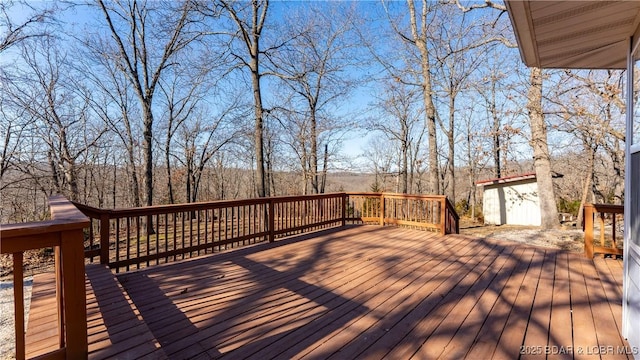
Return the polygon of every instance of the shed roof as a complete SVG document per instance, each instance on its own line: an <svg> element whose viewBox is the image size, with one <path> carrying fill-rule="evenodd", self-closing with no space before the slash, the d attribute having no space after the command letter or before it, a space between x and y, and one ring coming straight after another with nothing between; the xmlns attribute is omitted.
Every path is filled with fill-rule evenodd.
<svg viewBox="0 0 640 360"><path fill-rule="evenodd" d="M482 186L507 183L532 179L536 179L536 175L534 171L533 173L527 173L523 174L491 179L483 180L475 182L477 186Z"/></svg>
<svg viewBox="0 0 640 360"><path fill-rule="evenodd" d="M640 23L640 1L559 1L505 0L517 40L522 58L527 66L548 68L625 69L630 37L634 34Z"/></svg>

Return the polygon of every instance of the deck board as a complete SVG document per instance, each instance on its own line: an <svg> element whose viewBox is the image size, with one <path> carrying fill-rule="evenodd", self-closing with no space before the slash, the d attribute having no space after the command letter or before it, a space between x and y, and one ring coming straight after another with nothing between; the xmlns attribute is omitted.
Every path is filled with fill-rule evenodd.
<svg viewBox="0 0 640 360"><path fill-rule="evenodd" d="M445 237L429 232L391 227L354 226L229 251L116 275L91 268L87 271L87 287L90 358L131 357L212 359L217 358L241 359L400 358L433 359L518 358L523 349L522 358L540 358L535 352L564 349L579 358L626 358L627 354L616 354L617 349L629 346L620 335L622 260L597 258L590 262L583 255L498 240L451 235ZM33 329L44 331L52 316L35 298L36 311ZM604 346L612 348L599 355L592 351ZM48 337L37 332L29 335L33 339ZM566 358L566 354L553 354L549 357ZM586 351L577 354L577 346ZM47 348L41 341L40 350Z"/></svg>
<svg viewBox="0 0 640 360"><path fill-rule="evenodd" d="M571 356L574 352L572 330L570 286L569 283L569 273L570 259L574 257L567 253L559 253L556 258L555 278L553 284L553 292L550 325L550 330L548 344L553 351L550 358L559 359L563 359L567 358L567 354L563 354L566 350Z"/></svg>

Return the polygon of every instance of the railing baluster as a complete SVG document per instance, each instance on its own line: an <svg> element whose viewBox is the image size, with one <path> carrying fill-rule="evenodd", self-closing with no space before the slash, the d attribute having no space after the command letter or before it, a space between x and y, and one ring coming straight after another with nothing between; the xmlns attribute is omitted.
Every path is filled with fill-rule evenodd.
<svg viewBox="0 0 640 360"><path fill-rule="evenodd" d="M216 208L217 220L217 240L218 244L220 244L221 240L221 216L222 218L221 210L219 207L217 210ZM222 251L221 250L221 246L219 245L218 246L218 252Z"/></svg>
<svg viewBox="0 0 640 360"><path fill-rule="evenodd" d="M110 221L109 214L103 212L100 216L100 263L105 265L109 263L110 233Z"/></svg>
<svg viewBox="0 0 640 360"><path fill-rule="evenodd" d="M136 233L135 231L136 238L136 248L135 246L136 253L136 257L140 257L141 227L141 220L140 216L136 216ZM136 264L136 268L138 269L140 268L140 264L138 261ZM147 242L149 235L147 230L147 232ZM145 228L147 228L146 225Z"/></svg>
<svg viewBox="0 0 640 360"><path fill-rule="evenodd" d="M181 250L185 248L185 213L186 212L182 211L179 213L180 217L180 222L181 224L180 229L181 239L180 248ZM183 259L184 260L186 255L185 252L181 252L181 259Z"/></svg>
<svg viewBox="0 0 640 360"><path fill-rule="evenodd" d="M177 212L173 212L172 215L172 226L173 230L172 243L172 250L177 250ZM173 259L173 261L176 261L177 252L174 252Z"/></svg>
<svg viewBox="0 0 640 360"><path fill-rule="evenodd" d="M159 263L159 259L160 235L161 234L160 227L160 219L158 214L156 214L155 217L155 229L154 233L155 237L155 240L153 244L155 263L157 266ZM148 262L147 266L150 266Z"/></svg>
<svg viewBox="0 0 640 360"><path fill-rule="evenodd" d="M600 217L599 215L600 221L599 220L600 228L600 243L603 248L605 245L605 213L603 212L599 212Z"/></svg>
<svg viewBox="0 0 640 360"><path fill-rule="evenodd" d="M269 220L268 229L269 233L268 237L268 241L270 242L274 242L275 238L275 228L274 230L275 222L275 205L273 200L270 200L268 204L269 208L268 213L268 222Z"/></svg>
<svg viewBox="0 0 640 360"><path fill-rule="evenodd" d="M188 216L188 222L189 240L189 248L191 249L193 246L193 213L194 212L191 211L187 212ZM189 250L189 258L193 257L193 252Z"/></svg>
<svg viewBox="0 0 640 360"><path fill-rule="evenodd" d="M164 216L164 249L165 255L168 251L169 241L169 217L169 213L165 213ZM165 256L165 263L169 262L168 261L168 256Z"/></svg>
<svg viewBox="0 0 640 360"><path fill-rule="evenodd" d="M116 236L115 243L115 259L116 263L119 263L120 259L120 223L121 219L116 219L116 223L115 238ZM120 268L116 266L116 273L119 273Z"/></svg>
<svg viewBox="0 0 640 360"><path fill-rule="evenodd" d="M208 245L209 244L208 237L208 225L209 211L207 208L204 212L205 219L204 220L205 224L204 225L204 244ZM208 246L207 248L204 249L204 254L207 254L209 250Z"/></svg>
<svg viewBox="0 0 640 360"><path fill-rule="evenodd" d="M65 309L63 305L64 301L64 294L62 285L63 281L62 255L60 246L54 246L54 258L55 266L54 264L55 278L55 287L57 307L57 312L58 316L57 320L58 330L58 344L61 349L65 346L65 318L64 313Z"/></svg>
<svg viewBox="0 0 640 360"><path fill-rule="evenodd" d="M131 235L131 231L130 227L131 219L132 218L128 217L126 219L126 235L127 233L126 242L126 260L128 260L131 258L130 253L130 249L131 245L130 241ZM126 271L130 271L130 266L128 263L126 266Z"/></svg>
<svg viewBox="0 0 640 360"><path fill-rule="evenodd" d="M616 214L612 214L612 248L617 248L616 233Z"/></svg>

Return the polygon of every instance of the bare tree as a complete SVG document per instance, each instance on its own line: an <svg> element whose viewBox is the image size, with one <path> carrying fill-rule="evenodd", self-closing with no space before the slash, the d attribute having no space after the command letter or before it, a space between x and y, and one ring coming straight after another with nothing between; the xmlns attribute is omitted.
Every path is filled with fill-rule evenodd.
<svg viewBox="0 0 640 360"><path fill-rule="evenodd" d="M475 74L476 80L472 83L478 101L477 105L481 107L490 124L486 130L490 135L490 150L492 159L493 177L498 178L504 176L509 155L512 151L511 146L514 138L522 134L522 126L516 123L522 111L516 110L520 105L516 103L521 99L521 87L520 82L513 82L512 69L517 68L519 59L510 58L503 56L503 48L496 46L488 46L481 53L483 63Z"/></svg>
<svg viewBox="0 0 640 360"><path fill-rule="evenodd" d="M257 172L257 192L259 197L270 196L270 188L265 169L264 143L264 111L261 84L262 73L260 68L261 56L266 52L261 47L261 39L269 7L269 0L253 0L249 3L243 3L221 0L221 4L227 11L237 27L237 32L235 36L242 45L244 54L232 52L233 54L243 66L249 69L254 100L254 112L255 116L254 137L255 157Z"/></svg>
<svg viewBox="0 0 640 360"><path fill-rule="evenodd" d="M392 169L396 154L388 149L393 147L390 140L382 137L374 137L368 143L365 155L367 162L373 171L374 173L374 183L370 185L372 191L378 192L391 190L391 182L394 176Z"/></svg>
<svg viewBox="0 0 640 360"><path fill-rule="evenodd" d="M172 168L172 142L176 134L187 120L193 116L198 104L204 95L203 83L205 74L198 73L189 75L187 68L181 68L175 75L168 79L159 83L160 90L163 96L165 111L161 117L166 133L164 145L164 152L169 203L175 203Z"/></svg>
<svg viewBox="0 0 640 360"><path fill-rule="evenodd" d="M60 51L60 45L51 37L44 37L31 44L23 43L22 57L26 66L23 70L23 76L13 89L14 101L31 114L37 122L36 128L46 147L47 160L50 165L51 176L57 192L65 193L73 200L79 200L78 175L78 167L77 160L98 143L105 130L98 127L93 128L86 95L83 88L78 86L70 76L71 72L66 55Z"/></svg>
<svg viewBox="0 0 640 360"><path fill-rule="evenodd" d="M430 190L435 194L441 194L440 183L440 174L438 162L437 136L436 127L436 112L433 97L432 62L428 44L429 30L428 26L431 22L427 15L432 11L432 6L428 0L422 0L421 7L416 7L414 0L407 0L410 15L411 35L409 36L400 33L402 39L412 44L418 49L420 57L421 80L420 84L423 96L425 121L427 125L429 148L429 176Z"/></svg>
<svg viewBox="0 0 640 360"><path fill-rule="evenodd" d="M485 167L488 159L487 152L483 143L484 138L482 135L486 130L483 124L475 121L475 104L470 104L462 113L461 119L464 123L463 134L463 147L466 157L466 166L468 173L466 178L468 182L468 190L466 198L466 205L470 207L472 220L476 218L477 192L476 182L479 175Z"/></svg>
<svg viewBox="0 0 640 360"><path fill-rule="evenodd" d="M0 53L19 43L29 39L40 37L48 35L48 31L43 25L50 21L55 10L52 8L47 7L40 9L35 8L25 1L21 1L5 0L0 3ZM16 19L15 13L11 13L19 8L23 10L27 10L28 14L23 19Z"/></svg>
<svg viewBox="0 0 640 360"><path fill-rule="evenodd" d="M420 121L421 109L415 107L419 100L419 93L407 86L397 82L387 82L385 93L379 99L376 106L378 114L369 120L367 126L370 130L382 132L392 143L396 144L399 152L398 168L399 180L399 191L403 193L410 193L413 183L413 171L416 166L416 155L425 129L424 122Z"/></svg>
<svg viewBox="0 0 640 360"><path fill-rule="evenodd" d="M455 161L457 113L458 115L457 102L462 92L471 87L470 80L472 75L485 60L479 51L474 51L480 44L484 44L486 35L482 29L485 19L476 17L472 22L469 17L461 16L455 8L445 7L439 12L440 16L434 20L433 41L434 45L433 54L435 59L434 74L434 81L435 87L443 96L446 102L446 122L442 120L442 116L437 116L441 128L445 136L448 145L444 175L444 192L452 201L456 201Z"/></svg>
<svg viewBox="0 0 640 360"><path fill-rule="evenodd" d="M1 141L0 146L0 191L11 185L13 181L7 181L5 175L15 168L14 162L19 156L20 149L23 148L24 139L23 135L27 130L30 117L24 115L28 112L23 108L14 106L13 101L7 97L5 92L3 98L0 98L0 137ZM8 82L2 85L4 89L8 89Z"/></svg>
<svg viewBox="0 0 640 360"><path fill-rule="evenodd" d="M202 36L202 32L193 31L194 21L191 16L196 13L193 9L193 3L189 1L178 3L166 2L140 3L134 0L106 4L103 0L97 0L110 33L113 48L105 51L104 55L116 63L119 70L126 75L126 79L137 95L142 115L142 142L144 171L145 205L153 205L153 125L154 121L153 106L156 89L164 71L173 65L171 61L180 52L189 47L192 42Z"/></svg>
<svg viewBox="0 0 640 360"><path fill-rule="evenodd" d="M50 35L46 26L51 19L56 9L48 6L38 9L25 1L8 0L0 2L0 54L15 46L32 39L44 37ZM27 126L24 120L29 118L22 115L25 109L14 108L10 99L5 98L4 94L0 93L0 111L1 115L0 128L0 191L14 183L17 179L7 180L5 176L12 165L23 143L22 138ZM5 90L12 85L12 75L6 73L4 68L0 66L0 83ZM18 10L26 16L21 17L15 16Z"/></svg>
<svg viewBox="0 0 640 360"><path fill-rule="evenodd" d="M244 105L241 101L242 97L236 97L222 107L217 114L211 109L196 109L191 118L178 128L181 141L180 146L182 155L174 155L183 166L185 170L185 189L187 202L197 202L201 181L207 164L238 136L239 130L234 124L247 115L243 109Z"/></svg>
<svg viewBox="0 0 640 360"><path fill-rule="evenodd" d="M136 120L140 115L140 110L136 105L136 97L133 90L129 86L126 77L102 50L107 45L97 40L95 44L91 42L85 42L85 47L88 51L80 66L85 75L88 86L94 89L92 96L88 99L93 110L115 136L122 147L120 151L113 152L113 165L115 169L119 164L124 163L127 175L129 195L126 202L121 204L137 207L142 205L142 198L140 188L139 162L138 157L139 139L141 135L141 126ZM114 189L113 194L113 206L116 207L116 194ZM100 67L104 71L95 71L96 67ZM115 188L116 177L113 178Z"/></svg>
<svg viewBox="0 0 640 360"><path fill-rule="evenodd" d="M352 24L355 20L355 8L351 5L323 3L306 8L302 11L290 14L285 25L288 40L286 48L270 57L274 68L273 72L292 93L288 103L291 107L286 110L298 113L289 117L297 119L293 124L298 127L298 133L305 137L298 142L304 147L300 150L305 180L310 180L312 193L322 193L324 189L323 185L326 181L327 162L329 154L329 144L321 142L322 136L326 139L331 132L339 131L345 128L339 115L332 111L349 93L354 87L356 82L349 70L355 66L357 57L353 56L359 46L352 32ZM320 153L324 147L324 156ZM323 169L319 170L320 163Z"/></svg>
<svg viewBox="0 0 640 360"><path fill-rule="evenodd" d="M588 201L600 201L604 202L615 201L616 196L620 202L623 197L622 183L624 166L619 156L621 148L620 143L625 141L624 126L624 117L625 107L622 98L622 71L591 71L585 72L568 70L563 72L558 84L551 89L545 100L551 104L551 115L559 119L553 127L565 132L576 138L583 150L582 156L587 159L575 165L580 168L580 175L574 174L582 179L582 185L578 215L578 224L582 221L584 204ZM609 166L602 164L606 171L602 176L597 176L597 159L612 164ZM604 161L604 156L608 156L609 160ZM597 193L599 200L593 199Z"/></svg>

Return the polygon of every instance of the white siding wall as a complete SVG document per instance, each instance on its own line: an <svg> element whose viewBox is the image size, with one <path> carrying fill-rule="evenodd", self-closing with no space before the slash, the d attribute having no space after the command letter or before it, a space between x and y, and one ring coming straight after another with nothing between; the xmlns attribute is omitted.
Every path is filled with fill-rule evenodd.
<svg viewBox="0 0 640 360"><path fill-rule="evenodd" d="M508 224L513 225L526 225L539 226L541 222L537 183L534 179L522 181L491 185L484 185L483 206L483 211L485 224L498 225Z"/></svg>

